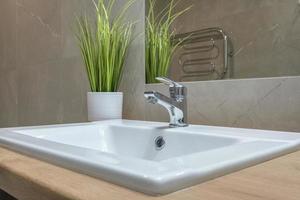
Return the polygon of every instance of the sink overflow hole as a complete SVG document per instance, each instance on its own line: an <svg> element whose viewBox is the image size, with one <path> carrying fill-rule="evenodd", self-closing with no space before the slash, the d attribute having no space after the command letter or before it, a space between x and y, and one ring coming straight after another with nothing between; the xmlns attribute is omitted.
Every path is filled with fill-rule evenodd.
<svg viewBox="0 0 300 200"><path fill-rule="evenodd" d="M155 145L157 150L162 150L163 149L165 145L165 141L163 137L161 136L160 136L156 138L155 141Z"/></svg>

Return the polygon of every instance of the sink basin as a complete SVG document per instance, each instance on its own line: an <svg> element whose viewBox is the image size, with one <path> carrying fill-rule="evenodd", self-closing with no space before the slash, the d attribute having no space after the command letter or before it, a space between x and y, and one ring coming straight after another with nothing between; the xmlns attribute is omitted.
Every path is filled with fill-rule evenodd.
<svg viewBox="0 0 300 200"><path fill-rule="evenodd" d="M122 120L110 120L99 122L32 127L10 128L0 129L0 145L7 148L83 173L141 192L153 195L161 195L169 193L251 166L300 149L300 134L293 133L244 129L202 126L193 125L182 128L169 128L166 123L149 122Z"/></svg>

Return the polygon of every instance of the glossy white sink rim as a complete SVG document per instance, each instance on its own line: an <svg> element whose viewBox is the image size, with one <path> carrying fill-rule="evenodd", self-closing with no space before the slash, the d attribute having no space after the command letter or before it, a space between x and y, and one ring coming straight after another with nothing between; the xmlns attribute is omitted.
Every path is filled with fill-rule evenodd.
<svg viewBox="0 0 300 200"><path fill-rule="evenodd" d="M300 149L300 135L295 133L254 130L203 126L191 126L183 128L168 129L166 123L118 120L100 122L31 127L0 129L0 145L7 148L68 168L93 176L142 192L152 195L162 195L203 182L228 173L251 166ZM159 136L163 136L166 141L165 148L160 151L156 150L154 140Z"/></svg>

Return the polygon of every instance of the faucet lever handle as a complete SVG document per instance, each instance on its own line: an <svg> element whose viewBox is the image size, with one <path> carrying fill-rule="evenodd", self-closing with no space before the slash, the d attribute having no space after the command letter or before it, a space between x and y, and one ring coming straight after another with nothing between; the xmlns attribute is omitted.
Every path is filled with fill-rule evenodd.
<svg viewBox="0 0 300 200"><path fill-rule="evenodd" d="M160 81L160 82L165 84L169 86L170 87L182 87L184 86L174 81L172 81L172 80L165 77L156 77L156 80Z"/></svg>
<svg viewBox="0 0 300 200"><path fill-rule="evenodd" d="M186 87L176 82L164 77L158 77L155 79L169 86L170 96L171 98L176 100L177 102L181 102L185 99L187 91L186 92Z"/></svg>

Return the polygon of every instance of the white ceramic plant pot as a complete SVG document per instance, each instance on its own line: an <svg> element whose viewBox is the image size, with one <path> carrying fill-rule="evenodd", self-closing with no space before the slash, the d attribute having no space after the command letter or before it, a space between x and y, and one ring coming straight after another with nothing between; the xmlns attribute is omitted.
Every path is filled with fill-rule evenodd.
<svg viewBox="0 0 300 200"><path fill-rule="evenodd" d="M123 101L123 93L121 92L88 92L87 95L88 117L88 121L99 121L113 119L121 119L122 117Z"/></svg>

